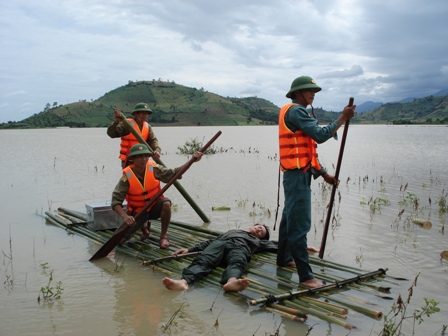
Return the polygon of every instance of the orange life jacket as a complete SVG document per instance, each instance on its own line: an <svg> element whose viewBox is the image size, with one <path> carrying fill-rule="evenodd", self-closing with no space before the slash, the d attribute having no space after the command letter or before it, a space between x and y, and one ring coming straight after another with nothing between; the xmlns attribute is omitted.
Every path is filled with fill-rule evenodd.
<svg viewBox="0 0 448 336"><path fill-rule="evenodd" d="M123 169L123 174L125 174L128 180L129 184L129 188L127 194L126 193L127 209L133 214L138 213L146 204L150 200L161 190L160 183L154 176L153 169L154 161L149 160L147 164L144 179L144 184L142 185L140 181L135 174L132 169L135 165L131 165ZM164 198L162 194L159 199ZM149 211L152 207L147 210Z"/></svg>
<svg viewBox="0 0 448 336"><path fill-rule="evenodd" d="M317 147L317 143L310 137L305 134L302 130L298 130L295 132L291 131L286 125L285 118L287 111L293 106L298 104L291 103L284 106L280 109L279 116L279 142L280 164L281 171L296 169L302 169L305 173L310 167L314 167L317 170L322 170L318 160Z"/></svg>
<svg viewBox="0 0 448 336"><path fill-rule="evenodd" d="M139 143L139 142L132 133L129 133L128 135L121 137L121 144L119 157L122 161L126 161L129 153L132 146ZM142 137L145 141L148 140L150 131L150 127L148 123L144 121L143 126L141 131L135 120L129 118L127 119L131 125Z"/></svg>

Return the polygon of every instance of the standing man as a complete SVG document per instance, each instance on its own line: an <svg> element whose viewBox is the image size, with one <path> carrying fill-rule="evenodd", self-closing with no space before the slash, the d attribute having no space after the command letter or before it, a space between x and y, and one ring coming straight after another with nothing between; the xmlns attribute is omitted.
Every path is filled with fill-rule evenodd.
<svg viewBox="0 0 448 336"><path fill-rule="evenodd" d="M317 143L322 143L334 136L342 124L353 117L356 105L350 107L346 106L336 121L324 127L319 127L312 105L315 94L322 90L312 78L307 76L301 76L294 80L286 97L292 99L292 103L286 105L281 108L279 115L279 138L280 168L283 172L283 184L285 200L279 232L279 242L277 260L277 266L296 266L300 283L311 288L317 288L324 285L314 277L309 262L309 257L307 249L307 235L311 227L311 176L315 179L321 175L328 184L338 185L339 181L333 176L328 174L326 169L320 166L317 153ZM312 109L312 116L305 110L309 104Z"/></svg>
<svg viewBox="0 0 448 336"><path fill-rule="evenodd" d="M158 140L147 121L149 114L153 113L152 111L146 103L138 103L132 112L134 119L128 118L129 122L132 126L142 137L152 149L154 151L153 158L155 161L159 160L161 149L159 145ZM139 142L135 137L123 124L120 120L121 112L117 108L114 112L115 121L107 128L107 134L112 138L121 137L121 141L119 158L121 159L122 165L122 169L133 163L129 161L128 157L131 147Z"/></svg>
<svg viewBox="0 0 448 336"><path fill-rule="evenodd" d="M165 249L169 247L169 240L167 236L167 232L171 217L171 200L161 195L160 197L147 212L136 220L133 216L140 212L149 200L153 198L161 189L160 185L160 181L167 183L182 167L170 169L156 163L149 159L151 154L147 146L143 144L136 144L130 150L129 157L134 163L123 169L123 175L117 184L112 194L111 208L123 219L125 225L132 226L126 233L119 245L131 238L138 229L143 230L140 238L142 241L148 238L150 234L150 219L155 219L160 218L161 222L160 248ZM202 152L197 152L192 155L199 161L202 156ZM127 211L124 211L123 204L125 198L127 202Z"/></svg>

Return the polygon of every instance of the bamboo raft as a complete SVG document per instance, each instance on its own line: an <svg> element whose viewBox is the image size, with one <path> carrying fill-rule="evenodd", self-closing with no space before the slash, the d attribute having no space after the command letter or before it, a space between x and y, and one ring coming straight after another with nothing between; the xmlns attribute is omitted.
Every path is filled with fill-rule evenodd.
<svg viewBox="0 0 448 336"><path fill-rule="evenodd" d="M285 318L302 322L306 320L308 315L312 315L322 320L350 329L357 327L351 321L359 321L359 314L378 320L389 311L394 298L390 296L391 289L400 289L399 281L407 280L386 275L387 268L367 273L363 270L324 260L310 255L310 261L315 277L327 285L318 289L309 289L299 284L295 267L276 267L276 254L269 252L255 254L248 265L246 277L250 280L249 288L238 293L229 293L247 299L251 305L259 305L267 311L274 312ZM183 247L190 247L197 242L215 238L221 233L198 226L193 226L182 222L172 221L169 228L170 248L166 250L160 249L158 245L160 234L160 222L152 219L149 238L143 242L133 239L123 246L116 246L118 251L142 261L142 265L146 265L164 273L173 278L179 279L183 268L189 265L195 256L191 255L180 258L169 257L172 252ZM88 227L86 214L60 207L56 213L45 212L47 222L101 244L106 243L113 234L114 230L95 231ZM214 271L196 284L221 288L220 282L222 268L217 267ZM368 295L369 301L365 300Z"/></svg>

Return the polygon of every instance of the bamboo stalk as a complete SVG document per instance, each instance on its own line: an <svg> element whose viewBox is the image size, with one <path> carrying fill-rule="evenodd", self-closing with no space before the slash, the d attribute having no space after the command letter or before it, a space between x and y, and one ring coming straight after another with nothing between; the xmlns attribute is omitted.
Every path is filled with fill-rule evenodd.
<svg viewBox="0 0 448 336"><path fill-rule="evenodd" d="M65 208L59 207L58 210L59 211L70 215L78 218L84 221L87 221L88 219L86 214L76 211L67 209Z"/></svg>
<svg viewBox="0 0 448 336"><path fill-rule="evenodd" d="M275 299L279 300L292 297L297 296L308 294L317 293L328 290L338 288L346 283L355 281L363 277L373 276L378 273L382 273L386 271L384 269L380 269L377 271L372 272L362 275L363 276L358 275L357 277L349 279L344 280L338 283L323 286L323 287L311 289L304 290L297 292L286 293L275 298ZM251 302L251 305L254 305L268 301L268 299L267 298L263 298L258 300Z"/></svg>
<svg viewBox="0 0 448 336"><path fill-rule="evenodd" d="M65 227L67 227L67 221L64 220L52 213L48 211L45 211L45 214L52 219Z"/></svg>
<svg viewBox="0 0 448 336"><path fill-rule="evenodd" d="M343 299L339 298L336 297L337 294L333 294L335 295L329 296L328 295L327 299L341 304L346 306L367 316L371 317L375 319L380 319L383 315L384 314L380 311L357 305L354 304Z"/></svg>
<svg viewBox="0 0 448 336"><path fill-rule="evenodd" d="M293 315L300 317L304 319L307 319L307 316L303 311L278 304L274 303L272 303L267 306L274 308L275 309L281 310L290 314Z"/></svg>
<svg viewBox="0 0 448 336"><path fill-rule="evenodd" d="M310 314L328 322L343 326L349 329L354 326L346 322L348 308L370 317L377 318L383 316L381 311L361 306L368 303L346 293L332 294L339 291L342 286L347 286L347 289L359 290L371 293L367 290L370 286L382 288L366 281L363 277L357 278L356 283L346 283L334 274L324 273L317 276L341 283L328 292L315 291L315 297L306 296L289 299L284 299L277 303L269 302L267 306L273 313L294 315L301 318L305 315ZM239 293L227 293L230 295L241 296L256 302L255 295L265 296L275 294L280 295L284 294L281 288L276 288L272 284L290 289L296 288L300 285L289 277L295 276L296 269L284 267L286 276L280 273L276 275L268 271L266 267L260 268L254 268L255 263L261 266L265 265L269 268L278 269L276 265L276 255L270 252L264 252L253 256L252 260L248 267L247 272L250 283L249 288ZM133 240L124 245L117 248L117 252L132 256L142 261L143 265L156 258L170 258L171 250L161 250L158 246L158 240L160 233L160 221L153 221L151 227L151 237L143 242ZM192 236L197 241L202 241L216 237L220 233L200 227L172 221L170 225L170 239L174 245L185 247L192 244ZM71 220L61 214L53 219L47 214L47 221L60 227L96 242L107 241L115 232L111 230L95 231L84 225L72 225L66 222ZM180 259L168 260L163 260L151 266L153 270L162 272L173 278L181 278L183 269L192 263L193 256ZM196 283L197 286L215 286L222 289L221 276L224 269L217 266L209 275ZM347 273L360 274L359 270L349 267L340 266L334 263L322 261L321 264L333 271L343 271ZM322 301L319 296L325 297L329 302ZM288 271L291 276L287 277Z"/></svg>
<svg viewBox="0 0 448 336"><path fill-rule="evenodd" d="M60 215L69 220L74 224L86 224L87 222L88 221L84 221L78 218L65 213L59 212L59 216Z"/></svg>
<svg viewBox="0 0 448 336"><path fill-rule="evenodd" d="M378 291L384 292L386 293L390 292L390 287L385 287L372 284L365 281L359 281L356 283L352 283L343 285L348 288L347 289L351 288L361 292L367 293L378 297L383 299L394 300L391 297L377 294L370 291L361 286L369 287ZM332 282L339 282L343 280L343 278L329 275L330 274L314 271L314 275L321 280ZM291 267L281 267L281 268L295 273L295 269ZM290 280L292 284L299 285L298 283ZM384 277L381 273L376 277ZM353 274L357 275L360 273L349 272Z"/></svg>
<svg viewBox="0 0 448 336"><path fill-rule="evenodd" d="M342 307L326 302L321 301L316 299L304 297L297 298L297 300L301 302L308 307L311 307L315 309L321 309L325 312L330 315L345 316L348 311L346 308ZM257 292L264 293L268 293L272 294L281 293L281 291L271 286L266 285L259 282L254 279L249 278L252 286L253 287L254 283L260 285L259 287L263 287Z"/></svg>
<svg viewBox="0 0 448 336"><path fill-rule="evenodd" d="M269 307L264 307L264 309L268 311L273 312L281 316L289 319L294 321L305 322L305 319L283 311L278 309L276 309Z"/></svg>
<svg viewBox="0 0 448 336"><path fill-rule="evenodd" d="M327 302L323 302L317 299L303 296L304 297L300 297L300 300L324 308L333 312L335 312L342 315L346 315L348 313L348 309L344 307L338 306Z"/></svg>
<svg viewBox="0 0 448 336"><path fill-rule="evenodd" d="M56 213L55 216L59 218L62 221L60 222L64 222L64 225L72 225L73 223L69 220L63 216L58 213Z"/></svg>
<svg viewBox="0 0 448 336"><path fill-rule="evenodd" d="M285 300L284 303L288 306L290 307L299 309L307 313L315 316L319 318L328 322L336 324L342 326L347 329L352 329L354 326L335 316L310 307L306 307L295 302L293 302L289 300Z"/></svg>

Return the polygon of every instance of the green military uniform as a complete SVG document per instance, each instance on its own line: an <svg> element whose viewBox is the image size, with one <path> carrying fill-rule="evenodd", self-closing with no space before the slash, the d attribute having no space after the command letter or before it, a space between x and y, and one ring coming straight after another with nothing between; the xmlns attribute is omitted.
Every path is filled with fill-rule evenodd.
<svg viewBox="0 0 448 336"><path fill-rule="evenodd" d="M139 229L143 226L144 222L150 219L156 219L160 217L161 208L164 202L171 201L167 198L163 198L156 202L156 203L146 215L138 218L136 224L131 227L125 234L125 238L128 239ZM112 210L116 204L122 206L125 199L130 185L128 179L126 175L123 175L118 182L112 194L111 206ZM165 183L169 182L174 175L178 172L180 168L175 168L173 169L164 167L164 166L154 163L153 168L154 178ZM144 180L137 176L142 184L144 184ZM128 215L135 215L128 211L127 212Z"/></svg>
<svg viewBox="0 0 448 336"><path fill-rule="evenodd" d="M114 138L118 138L123 137L130 134L130 132L124 124L120 121L114 120L114 122L109 125L107 129L107 133L109 137ZM148 139L144 139L149 145L153 151L158 151L159 153L161 152L161 148L160 146L157 138L153 131L152 127L150 126L149 138Z"/></svg>
<svg viewBox="0 0 448 336"><path fill-rule="evenodd" d="M258 238L249 232L242 230L230 230L214 239L199 243L187 250L190 252L203 251L182 273L182 278L186 280L189 285L201 279L210 273L215 267L219 266L226 267L221 279L220 283L225 284L231 278L235 278L239 279L246 271L246 266L253 254L265 251L276 251L277 247L276 242Z"/></svg>

